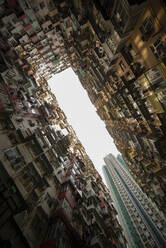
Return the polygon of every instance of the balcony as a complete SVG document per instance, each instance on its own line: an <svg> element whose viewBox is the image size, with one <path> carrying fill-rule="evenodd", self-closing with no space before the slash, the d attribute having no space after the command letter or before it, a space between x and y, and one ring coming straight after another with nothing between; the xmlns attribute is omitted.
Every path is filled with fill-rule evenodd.
<svg viewBox="0 0 166 248"><path fill-rule="evenodd" d="M70 140L67 134L66 136L65 136L60 140L57 142L57 144L56 148L58 156L64 156L67 152L70 145Z"/></svg>
<svg viewBox="0 0 166 248"><path fill-rule="evenodd" d="M78 158L80 157L76 157L76 161L79 165L82 171L84 172L85 170L85 165L81 159Z"/></svg>
<svg viewBox="0 0 166 248"><path fill-rule="evenodd" d="M99 213L101 213L99 208L90 208L92 209L87 209L89 214L91 215L91 224L95 225L96 223L99 227L100 226L101 229L105 229L105 223L103 221L103 216Z"/></svg>
<svg viewBox="0 0 166 248"><path fill-rule="evenodd" d="M91 241L91 247L93 248L97 247L98 248L103 248L106 244L106 239L102 233L99 233L99 234L93 237Z"/></svg>
<svg viewBox="0 0 166 248"><path fill-rule="evenodd" d="M130 66L130 67L134 74L136 78L137 78L142 75L145 70L145 69L140 62L135 62L134 64Z"/></svg>
<svg viewBox="0 0 166 248"><path fill-rule="evenodd" d="M39 107L39 111L41 112L41 116L42 114L44 118L43 119L45 118L48 122L48 120L49 118L52 113L46 106L42 105Z"/></svg>
<svg viewBox="0 0 166 248"><path fill-rule="evenodd" d="M152 18L149 16L147 16L142 23L142 24L139 29L140 29L140 31L142 35L142 40L144 41L148 41L155 31L154 24Z"/></svg>
<svg viewBox="0 0 166 248"><path fill-rule="evenodd" d="M144 96L142 93L142 91L136 88L134 88L132 93L131 93L133 97L134 101L138 101L138 100L143 98Z"/></svg>
<svg viewBox="0 0 166 248"><path fill-rule="evenodd" d="M164 140L166 140L162 137L161 137L157 140L156 140L154 144L155 144L156 148L158 151L162 159L165 159L166 157L166 145Z"/></svg>
<svg viewBox="0 0 166 248"><path fill-rule="evenodd" d="M19 39L20 44L25 45L29 43L30 41L29 36L26 34ZM17 38L18 38L18 37L17 36Z"/></svg>
<svg viewBox="0 0 166 248"><path fill-rule="evenodd" d="M39 43L40 38L39 40L39 37L35 34L30 37L31 40L35 45L38 41Z"/></svg>
<svg viewBox="0 0 166 248"><path fill-rule="evenodd" d="M104 32L100 29L99 25L97 25L92 15L90 13L89 19L90 23L92 26L95 32L98 36L99 39L101 43L104 43L106 37L105 36Z"/></svg>
<svg viewBox="0 0 166 248"><path fill-rule="evenodd" d="M24 170L21 171L21 173L19 173L17 177L14 178L15 183L19 190L23 198L26 200L28 199L29 195L35 187L35 183L33 179L29 174L27 167L25 167Z"/></svg>
<svg viewBox="0 0 166 248"><path fill-rule="evenodd" d="M11 170L9 166L8 171L8 173L11 174L11 173L13 174L20 170L21 168L22 170L25 166L25 162L24 158L21 154L19 150L18 151L17 147L13 147L13 148L5 150L4 154L8 161L11 167Z"/></svg>
<svg viewBox="0 0 166 248"><path fill-rule="evenodd" d="M74 187L75 185L75 180L72 174L65 170L64 169L61 165L59 168L58 166L55 170L54 168L54 174L60 183L61 184L65 184L63 183L70 182Z"/></svg>
<svg viewBox="0 0 166 248"><path fill-rule="evenodd" d="M28 149L33 155L33 156L37 156L41 153L43 152L43 148L41 142L40 144L39 138L38 140L34 134L32 135L27 138L28 142L27 141L26 146Z"/></svg>
<svg viewBox="0 0 166 248"><path fill-rule="evenodd" d="M133 62L133 58L130 52L129 48L125 47L124 50L123 48L121 52L126 61L129 65Z"/></svg>
<svg viewBox="0 0 166 248"><path fill-rule="evenodd" d="M71 210L70 205L66 202L68 201L63 200L63 201L58 203L58 205L56 209L52 215L50 219L49 227L45 239L48 242L45 242L45 246L42 246L43 248L49 245L49 241L47 240L53 240L54 237L56 237L56 244L58 241L58 244L62 245L62 243L60 240L59 242L62 232L66 241L67 239L67 244L71 247L80 247L80 243L82 246L82 241L80 236L79 234L73 226L71 222L71 220L70 216L72 216L71 214Z"/></svg>
<svg viewBox="0 0 166 248"><path fill-rule="evenodd" d="M98 205L98 202L96 196L92 196L88 198L87 206L87 210L96 209Z"/></svg>
<svg viewBox="0 0 166 248"><path fill-rule="evenodd" d="M43 30L45 31L43 32L47 32L51 30L52 30L53 27L52 24L51 20L49 20L47 21L41 25Z"/></svg>
<svg viewBox="0 0 166 248"><path fill-rule="evenodd" d="M46 168L44 167L46 167L44 162L41 157L39 157L34 161L34 165L36 169L42 178L44 176L46 172Z"/></svg>
<svg viewBox="0 0 166 248"><path fill-rule="evenodd" d="M44 172L44 176L47 176L52 175L52 174L54 170L51 164L47 158L45 154L42 154L40 157L40 161L42 164L42 168Z"/></svg>

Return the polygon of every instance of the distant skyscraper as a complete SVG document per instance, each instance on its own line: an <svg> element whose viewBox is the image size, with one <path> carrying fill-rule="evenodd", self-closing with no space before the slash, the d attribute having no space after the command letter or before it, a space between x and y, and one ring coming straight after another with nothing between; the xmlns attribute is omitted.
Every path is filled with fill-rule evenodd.
<svg viewBox="0 0 166 248"><path fill-rule="evenodd" d="M140 188L130 175L128 171L124 161L120 155L116 159L111 153L104 158L106 164L103 168L104 175L112 196L119 215L119 219L123 226L125 231L126 238L128 241L129 247L136 248L140 248L147 247L151 248L162 247L162 248L166 247L166 241L163 234L165 230L164 221L164 217L162 213L158 210L155 204L151 202L148 197L144 194Z"/></svg>

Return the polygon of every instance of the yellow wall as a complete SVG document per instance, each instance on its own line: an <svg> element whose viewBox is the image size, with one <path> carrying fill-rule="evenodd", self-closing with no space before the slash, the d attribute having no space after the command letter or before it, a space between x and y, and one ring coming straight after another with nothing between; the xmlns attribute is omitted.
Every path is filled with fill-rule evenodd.
<svg viewBox="0 0 166 248"><path fill-rule="evenodd" d="M147 69L151 67L157 63L157 60L152 51L150 47L157 39L157 38L161 36L164 41L166 41L166 32L165 28L166 18L166 13L161 2L162 1L154 1L150 1L149 0L146 8L139 20L129 40L126 45L132 44L133 48L136 52L136 56L134 58L135 61L139 60L140 61L141 61L146 68ZM141 25L147 16L150 16L154 24L154 28L155 30L151 37L150 37L148 41L142 41L142 35L139 29Z"/></svg>

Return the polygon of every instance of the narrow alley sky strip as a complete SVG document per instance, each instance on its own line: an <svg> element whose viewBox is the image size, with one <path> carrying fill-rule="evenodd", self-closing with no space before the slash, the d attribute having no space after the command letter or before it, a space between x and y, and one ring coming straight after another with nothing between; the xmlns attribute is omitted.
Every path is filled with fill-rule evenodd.
<svg viewBox="0 0 166 248"><path fill-rule="evenodd" d="M103 157L108 154L111 153L117 156L118 152L114 144L112 139L106 129L103 121L99 117L96 112L95 108L92 104L85 90L82 86L77 76L70 67L69 69L57 74L49 80L49 84L53 93L54 93L57 99L60 106L66 114L68 121L73 127L76 132L78 138L79 138L93 162L96 168L103 178L102 168L103 163L104 165Z"/></svg>

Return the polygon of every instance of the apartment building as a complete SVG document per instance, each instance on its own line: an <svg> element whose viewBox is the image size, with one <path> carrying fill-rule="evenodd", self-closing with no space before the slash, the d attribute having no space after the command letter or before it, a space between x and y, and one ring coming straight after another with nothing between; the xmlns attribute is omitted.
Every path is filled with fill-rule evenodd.
<svg viewBox="0 0 166 248"><path fill-rule="evenodd" d="M124 162L121 157L122 164L117 159L111 154L108 154L104 159L106 164L103 168L103 170L107 184L111 192L111 195L114 200L114 203L117 209L120 222L124 228L126 237L128 241L129 247L164 247L166 243L165 236L166 223L165 221L164 214L158 210L157 206L152 202L133 179L128 170Z"/></svg>
<svg viewBox="0 0 166 248"><path fill-rule="evenodd" d="M165 212L164 204L165 194L165 92L165 29L164 25L165 21L165 5L164 1L149 1L129 2L115 1L112 3L97 1L90 3L86 0L86 6L87 12L79 10L83 4L80 0L79 8L74 12L75 16L79 15L79 25L75 47L75 54L80 57L77 60L77 74L91 101L97 109L97 113L104 122L109 133L113 138L116 146L123 156L124 159L131 172L143 190L153 201L157 203L160 209ZM81 36L81 26L83 35L85 26L88 34ZM117 34L122 35L120 40ZM78 41L81 47L81 52L79 48ZM125 17L126 22L122 21ZM85 46L81 46L84 42Z"/></svg>
<svg viewBox="0 0 166 248"><path fill-rule="evenodd" d="M0 136L0 161L1 165L0 190L1 207L0 236L1 247L47 247L54 243L54 247L102 247L106 246L127 247L123 231L116 217L117 213L112 204L112 200L105 185L71 126L68 122L64 112L59 106L55 96L51 91L47 81L53 74L65 69L70 65L68 56L67 58L66 45L67 39L70 31L70 27L65 26L71 21L66 11L65 3L61 2L56 5L50 1L16 1L0 2L1 33L0 74L1 83L0 88L0 123L1 127Z"/></svg>
<svg viewBox="0 0 166 248"><path fill-rule="evenodd" d="M60 108L55 97L51 92L47 81L56 73L60 72L71 66L79 78L98 114L104 122L109 133L113 138L116 146L121 153L131 173L142 189L158 206L164 213L165 185L165 24L165 1L114 1L110 3L106 1L83 1L79 0L67 1L62 0L52 1L33 0L5 1L1 0L0 5L0 74L1 82L0 86L1 96L0 107L1 133L1 157L4 170L12 181L23 200L21 211L11 212L18 215L15 221L7 218L7 224L19 226L18 236L22 233L18 242L24 242L24 237L30 245L34 244L38 246L43 241L49 225L48 216L53 216L50 221L53 225L48 239L53 238L56 231L56 224L60 219L56 221L52 211L65 205L66 193L59 206L59 197L60 191L56 190L55 180L58 186L69 181L72 185L76 177L75 170L70 174L66 169L65 164L73 159L76 154L85 166L82 173L86 176L92 175L96 178L100 178L84 149L67 120L65 114ZM108 246L106 242L111 242L112 246L127 245L118 223L116 232L110 226L104 231L99 231L102 225L98 224L97 232L90 236L89 226L80 232L86 234L94 247ZM77 235L65 219L62 224L62 230L67 228L73 239L72 247L78 243ZM56 245L67 242L62 240L56 240ZM109 212L114 216L115 212L110 205ZM6 241L11 238L10 231L8 236L4 236ZM100 217L94 217L96 223L100 222ZM93 209L91 216L98 216ZM2 182L4 189L8 188L6 184ZM45 226L42 231L37 226ZM108 238L107 229L112 237ZM5 227L2 232L7 234ZM113 220L117 223L116 216ZM75 188L71 186L73 193ZM28 208L24 206L28 203Z"/></svg>

